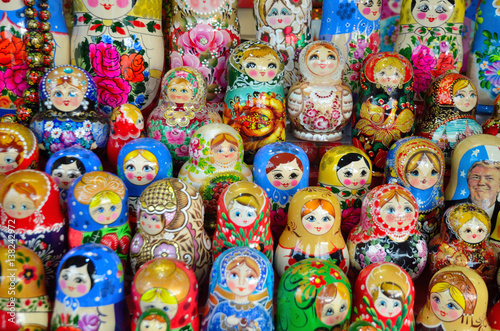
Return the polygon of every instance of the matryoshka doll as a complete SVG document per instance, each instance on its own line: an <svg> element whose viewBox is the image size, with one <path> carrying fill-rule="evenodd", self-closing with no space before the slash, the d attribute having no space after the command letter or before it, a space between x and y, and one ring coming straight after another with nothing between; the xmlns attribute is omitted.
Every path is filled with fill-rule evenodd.
<svg viewBox="0 0 500 331"><path fill-rule="evenodd" d="M163 309L153 308L149 308L141 314L139 318L136 326L135 331L149 331L153 330L158 331L167 331L171 330L170 327L170 320L167 314Z"/></svg>
<svg viewBox="0 0 500 331"><path fill-rule="evenodd" d="M85 71L77 67L69 65L65 65L54 68L45 74L40 84L40 110L33 118L29 127L37 137L39 149L49 156L60 150L74 146L78 146L98 152L103 150L106 146L109 132L109 125L107 117L98 110L97 103L97 88L91 76Z"/></svg>
<svg viewBox="0 0 500 331"><path fill-rule="evenodd" d="M58 269L57 277L56 298L54 306L54 312L51 319L51 329L56 330L88 330L105 331L126 330L130 327L130 323L124 289L124 272L122 264L116 253L108 247L100 244L87 243L72 249L65 255Z"/></svg>
<svg viewBox="0 0 500 331"><path fill-rule="evenodd" d="M383 261L395 263L403 268L414 280L423 272L427 259L427 244L425 238L417 228L418 218L418 204L410 191L398 185L392 184L384 184L373 189L364 197L361 213L361 221L350 233L347 242L351 263L358 272L369 265Z"/></svg>
<svg viewBox="0 0 500 331"><path fill-rule="evenodd" d="M255 157L253 167L253 178L255 183L264 189L268 196L271 204L270 221L270 225L274 243L277 243L287 223L287 218L290 201L295 193L309 185L309 173L310 169L309 160L305 152L299 146L286 142L277 142L263 147L258 151Z"/></svg>
<svg viewBox="0 0 500 331"><path fill-rule="evenodd" d="M427 242L435 235L439 232L442 216L444 212L444 201L443 182L445 167L443 154L440 148L434 143L428 139L416 137L407 137L397 141L390 149L387 158L385 177L387 183L401 185L410 191L417 201L419 213L418 220L418 229L424 236Z"/></svg>
<svg viewBox="0 0 500 331"><path fill-rule="evenodd" d="M231 330L273 330L273 301L274 275L271 263L265 255L255 249L247 247L234 247L225 251L216 259L212 268L209 285L209 298L203 312L201 331L217 331L222 329Z"/></svg>
<svg viewBox="0 0 500 331"><path fill-rule="evenodd" d="M500 95L499 95L494 99L494 104L493 111L491 115L482 125L483 133L486 134L494 135L495 136L500 137L500 110L499 112L500 104Z"/></svg>
<svg viewBox="0 0 500 331"><path fill-rule="evenodd" d="M394 47L399 33L399 25L401 8L402 4L402 0L382 0L381 16L380 23L380 35L381 40L380 51L383 52L390 51L394 51Z"/></svg>
<svg viewBox="0 0 500 331"><path fill-rule="evenodd" d="M248 41L238 46L231 54L228 61L228 87L224 100L223 121L233 127L242 137L244 146L246 162L252 163L257 150L265 145L279 141L285 141L286 135L286 114L285 97L283 84L284 66L281 54L272 48L270 44L259 41Z"/></svg>
<svg viewBox="0 0 500 331"><path fill-rule="evenodd" d="M363 320L369 322L379 330L389 330L392 328L407 331L414 330L414 308L415 290L413 282L409 274L402 268L395 264L387 262L378 262L370 265L363 269L358 276L354 288L354 301L353 308L352 322Z"/></svg>
<svg viewBox="0 0 500 331"><path fill-rule="evenodd" d="M491 226L490 220L486 212L479 207L471 203L463 203L448 208L444 216L441 226L441 231L429 244L429 262L430 270L433 274L444 267L451 265L457 265L470 268L476 271L483 279L487 284L496 281L497 255L493 248L489 243L489 237Z"/></svg>
<svg viewBox="0 0 500 331"><path fill-rule="evenodd" d="M132 330L139 324L139 317L145 312L153 308L160 310L166 313L167 317L170 321L170 330L178 330L195 331L199 329L198 305L198 283L192 268L185 263L172 258L162 257L158 257L146 263L137 271L132 284L133 309Z"/></svg>
<svg viewBox="0 0 500 331"><path fill-rule="evenodd" d="M311 258L296 263L285 272L279 283L277 298L276 330L280 331L308 329L315 330L347 330L352 312L352 297L351 286L346 275L334 262L315 258Z"/></svg>
<svg viewBox="0 0 500 331"><path fill-rule="evenodd" d="M68 199L69 237L69 248L77 247L85 243L98 243L106 245L116 252L123 262L127 261L131 238L131 230L129 226L127 205L128 193L123 181L118 177L110 173L102 171L94 171L87 173L75 180L69 189Z"/></svg>
<svg viewBox="0 0 500 331"><path fill-rule="evenodd" d="M306 140L315 141L334 141L342 138L342 129L351 118L353 106L353 100L350 88L342 82L342 70L345 62L344 53L337 45L326 41L316 41L307 45L300 53L300 71L304 78L291 87L287 99L287 109L292 125L292 131L295 137Z"/></svg>
<svg viewBox="0 0 500 331"><path fill-rule="evenodd" d="M430 282L428 287L427 300L425 305L418 314L416 321L416 331L439 330L449 331L458 330L491 330L487 320L488 290L486 285L481 276L474 271L462 266L448 266L435 273Z"/></svg>
<svg viewBox="0 0 500 331"><path fill-rule="evenodd" d="M318 185L326 188L332 192L338 199L342 211L341 224L342 237L346 238L353 227L359 222L362 202L363 197L368 193L372 177L372 167L371 162L367 155L360 149L353 146L344 145L342 146L335 146L325 153L320 162L318 178Z"/></svg>
<svg viewBox="0 0 500 331"><path fill-rule="evenodd" d="M382 177L384 172L386 159L389 149L393 143L404 137L412 135L415 121L413 98L413 74L411 63L401 55L391 52L384 52L369 57L364 63L361 73L361 81L362 87L354 115L352 119L352 141L354 146L364 150L371 160L373 167L373 176Z"/></svg>
<svg viewBox="0 0 500 331"><path fill-rule="evenodd" d="M333 261L346 273L349 268L349 259L347 247L340 231L341 221L341 213L340 204L334 194L327 189L313 186L302 189L295 194L290 202L289 215L287 225L280 238L275 253L275 271L280 277L292 265L302 260L310 258L318 258Z"/></svg>
<svg viewBox="0 0 500 331"><path fill-rule="evenodd" d="M38 169L39 152L36 138L32 131L20 124L14 123L0 123L0 180L4 178L7 175L21 169Z"/></svg>

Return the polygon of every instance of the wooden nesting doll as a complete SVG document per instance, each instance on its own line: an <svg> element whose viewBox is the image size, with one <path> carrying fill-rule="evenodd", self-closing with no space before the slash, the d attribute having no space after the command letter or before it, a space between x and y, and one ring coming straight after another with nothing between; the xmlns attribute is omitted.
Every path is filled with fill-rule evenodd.
<svg viewBox="0 0 500 331"><path fill-rule="evenodd" d="M163 309L153 308L149 308L141 314L139 318L136 326L135 331L149 331L153 330L158 331L167 331L171 330L170 327L170 320L167 314Z"/></svg>
<svg viewBox="0 0 500 331"><path fill-rule="evenodd" d="M234 247L225 251L215 260L210 277L209 298L203 312L201 331L236 330L274 330L272 314L273 308L274 275L271 263L266 256L253 248L245 247Z"/></svg>
<svg viewBox="0 0 500 331"><path fill-rule="evenodd" d="M67 206L68 206L69 232L69 248L77 247L85 243L99 243L107 246L117 253L119 257L123 262L127 261L132 236L128 220L128 212L127 208L128 192L122 180L118 177L110 173L102 171L93 171L83 175L73 182L69 190Z"/></svg>
<svg viewBox="0 0 500 331"><path fill-rule="evenodd" d="M429 244L429 262L430 270L433 274L444 267L451 265L457 265L470 268L476 271L483 279L487 283L492 283L496 281L497 261L497 254L489 242L489 236L491 228L491 223L487 213L477 206L471 203L463 203L451 207L446 211L441 226L441 231Z"/></svg>
<svg viewBox="0 0 500 331"><path fill-rule="evenodd" d="M428 287L427 300L425 305L418 314L416 321L416 331L435 330L451 331L456 330L491 330L487 320L488 292L487 286L480 276L474 271L462 266L448 266L438 271L432 278Z"/></svg>
<svg viewBox="0 0 500 331"><path fill-rule="evenodd" d="M291 200L287 225L280 238L275 253L275 271L280 277L292 265L302 260L310 258L318 258L332 261L346 273L349 268L349 259L347 247L340 231L341 219L340 204L334 194L325 188L312 186L298 191Z"/></svg>
<svg viewBox="0 0 500 331"><path fill-rule="evenodd" d="M253 178L255 183L264 189L268 196L271 204L270 221L270 225L274 243L277 244L282 233L287 223L287 218L290 201L295 193L299 190L309 186L309 172L310 170L309 159L303 149L296 145L286 142L277 142L263 147L257 152L253 166Z"/></svg>
<svg viewBox="0 0 500 331"><path fill-rule="evenodd" d="M352 296L351 287L346 275L334 262L315 258L311 258L296 263L285 272L279 283L277 298L276 331L303 330L311 328L311 330L347 330L352 312Z"/></svg>
<svg viewBox="0 0 500 331"><path fill-rule="evenodd" d="M399 31L399 25L402 0L382 0L381 16L380 21L380 36L381 40L380 51L383 52L390 51L390 52L394 51L394 47L396 42Z"/></svg>
<svg viewBox="0 0 500 331"><path fill-rule="evenodd" d="M392 184L384 184L373 189L364 197L361 213L361 221L350 233L347 242L351 263L358 272L367 266L377 262L391 262L401 266L414 280L423 272L427 259L427 244L424 237L417 228L418 218L418 204L410 191L398 185Z"/></svg>
<svg viewBox="0 0 500 331"><path fill-rule="evenodd" d="M372 165L370 160L366 154L360 149L353 146L344 145L333 147L322 157L319 168L318 181L318 185L326 188L332 192L338 199L342 211L341 224L342 236L346 239L353 227L359 223L362 201L363 197L368 193L372 177Z"/></svg>
<svg viewBox="0 0 500 331"><path fill-rule="evenodd" d="M0 247L0 328L4 331L17 331L25 327L39 328L41 330L45 330L49 323L49 315L52 310L50 300L47 294L45 280L45 272L43 264L40 258L32 250L21 245L15 245L15 241L13 240Z"/></svg>
<svg viewBox="0 0 500 331"><path fill-rule="evenodd" d="M500 104L500 95L498 95L495 99L494 104L493 111L489 119L486 120L482 125L483 133L486 134L494 135L495 136L500 137L500 110L499 112Z"/></svg>
<svg viewBox="0 0 500 331"><path fill-rule="evenodd" d="M224 108L223 117L224 123L229 124L242 136L245 153L245 161L251 164L258 149L265 145L279 141L285 141L286 117L285 95L283 86L284 66L282 55L269 44L259 41L247 41L236 48L231 54L228 61L228 87L224 100Z"/></svg>
<svg viewBox="0 0 500 331"><path fill-rule="evenodd" d="M413 282L409 274L402 268L395 264L387 262L378 262L370 265L363 269L358 276L354 288L354 298L352 322L363 320L369 322L379 330L386 331L393 330L402 330L407 331L414 330L414 310L415 290Z"/></svg>
<svg viewBox="0 0 500 331"><path fill-rule="evenodd" d="M32 131L20 124L14 123L0 123L0 180L12 172L23 169L38 169L39 152L36 138Z"/></svg>
<svg viewBox="0 0 500 331"><path fill-rule="evenodd" d="M342 82L342 69L345 62L344 53L337 45L326 41L316 41L308 44L301 52L299 62L300 69L303 79L295 83L290 89L287 99L287 110L292 126L292 131L295 137L306 140L315 141L334 141L342 138L342 129L351 118L353 107L353 100L350 88Z"/></svg>
<svg viewBox="0 0 500 331"><path fill-rule="evenodd" d="M362 320L358 320L350 324L348 331L378 331L378 329L374 327L371 323Z"/></svg>
<svg viewBox="0 0 500 331"><path fill-rule="evenodd" d="M109 131L109 125L107 117L98 110L97 103L97 92L95 82L87 72L77 67L69 65L64 65L54 68L45 74L40 84L40 110L31 121L30 128L36 136L40 150L49 156L58 151L69 147L78 146L98 152L102 151L106 147Z"/></svg>
<svg viewBox="0 0 500 331"><path fill-rule="evenodd" d="M361 73L361 82L362 86L352 121L352 141L354 146L364 150L372 162L373 168L373 175L379 177L383 176L387 154L392 144L401 138L412 135L415 119L413 99L413 70L410 62L399 54L391 52L384 52L369 57L364 63Z"/></svg>
<svg viewBox="0 0 500 331"><path fill-rule="evenodd" d="M219 123L213 123L200 127L193 135L189 147L189 160L184 164L179 172L178 178L192 185L198 190L207 178L212 174L227 171L237 171L242 173L248 180L252 181L253 177L250 169L243 161L243 142L241 136L235 129L228 125Z"/></svg>
<svg viewBox="0 0 500 331"><path fill-rule="evenodd" d="M130 326L130 322L124 288L124 273L123 266L117 254L107 246L87 243L72 249L65 255L58 269L56 293L56 298L51 323L51 330L89 330L104 331L127 330Z"/></svg>
<svg viewBox="0 0 500 331"><path fill-rule="evenodd" d="M427 242L435 235L439 232L442 216L444 212L444 199L443 182L445 167L443 154L440 148L434 143L428 139L416 137L408 137L398 140L390 149L387 158L385 177L387 183L392 184L397 184L409 190L417 201L419 213L418 220L418 229L424 236Z"/></svg>
<svg viewBox="0 0 500 331"><path fill-rule="evenodd" d="M166 313L170 326L170 330L176 330L195 331L199 330L198 303L198 283L192 268L187 264L175 259L164 257L158 257L144 264L136 273L132 284L133 312L132 325L132 330L134 330L136 325L140 327L139 319L142 314L151 309L155 308ZM149 331L152 329L148 329L144 331Z"/></svg>
<svg viewBox="0 0 500 331"><path fill-rule="evenodd" d="M176 178L170 178L157 181L149 185L142 193L139 200L137 217L138 223L137 232L133 239L130 253L132 269L136 271L146 262L158 257L166 257L175 258L188 264L195 272L197 279L201 282L209 271L211 242L203 227L203 212L202 199L194 187Z"/></svg>
<svg viewBox="0 0 500 331"><path fill-rule="evenodd" d="M214 261L221 253L229 248L237 246L250 247L258 250L263 253L272 263L273 259L273 240L270 228L270 206L269 199L263 188L253 183L246 181L241 181L229 185L222 193L219 198L217 211L217 225L213 240Z"/></svg>

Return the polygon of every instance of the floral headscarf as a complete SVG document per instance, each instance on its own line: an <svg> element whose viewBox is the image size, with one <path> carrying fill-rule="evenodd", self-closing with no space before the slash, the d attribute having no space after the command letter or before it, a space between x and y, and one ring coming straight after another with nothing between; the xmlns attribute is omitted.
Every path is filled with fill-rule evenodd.
<svg viewBox="0 0 500 331"><path fill-rule="evenodd" d="M340 47L333 43L328 41L323 40L319 40L310 43L301 51L299 61L299 66L301 74L304 76L305 80L312 81L319 75L313 73L307 64L307 59L309 56L311 51L319 47L323 47L328 49L336 53L338 62L336 67L333 73L329 77L331 81L335 81L341 84L342 75L342 71L345 65L346 60L344 53Z"/></svg>

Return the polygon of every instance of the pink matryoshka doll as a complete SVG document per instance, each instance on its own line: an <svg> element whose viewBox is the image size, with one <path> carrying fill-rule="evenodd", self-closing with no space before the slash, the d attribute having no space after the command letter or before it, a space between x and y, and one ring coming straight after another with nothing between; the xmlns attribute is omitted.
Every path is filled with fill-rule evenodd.
<svg viewBox="0 0 500 331"><path fill-rule="evenodd" d="M199 329L198 305L198 283L192 268L185 263L175 259L164 257L158 257L144 264L136 273L132 284L133 314L131 330L134 330L141 314L152 308L156 308L165 312L170 322L170 330L186 330L195 331Z"/></svg>
<svg viewBox="0 0 500 331"><path fill-rule="evenodd" d="M395 264L387 262L378 262L370 265L363 269L358 276L354 288L354 297L353 312L351 322L362 320L369 322L379 330L398 330L407 331L414 330L414 310L415 290L413 282L408 273L402 268Z"/></svg>
<svg viewBox="0 0 500 331"><path fill-rule="evenodd" d="M488 134L500 137L500 95L499 95L494 99L494 104L493 111L489 119L488 119L482 124L483 132L484 134Z"/></svg>
<svg viewBox="0 0 500 331"><path fill-rule="evenodd" d="M38 165L39 153L36 138L32 131L20 124L14 123L0 123L0 180L4 178L7 175L17 170L24 169L37 169Z"/></svg>

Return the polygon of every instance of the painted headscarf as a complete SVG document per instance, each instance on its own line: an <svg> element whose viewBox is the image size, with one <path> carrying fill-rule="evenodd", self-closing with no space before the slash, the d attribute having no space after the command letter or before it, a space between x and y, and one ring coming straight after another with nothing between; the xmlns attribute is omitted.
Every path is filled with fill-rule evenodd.
<svg viewBox="0 0 500 331"><path fill-rule="evenodd" d="M167 72L161 82L162 96L159 106L163 109L176 110L179 108L182 110L200 111L205 109L207 89L205 79L201 73L197 69L185 66L181 66L172 69ZM193 95L190 102L183 104L176 103L175 100L170 100L167 94L167 90L170 83L174 80L181 80L189 83ZM164 117L170 117L172 116L166 115Z"/></svg>
<svg viewBox="0 0 500 331"><path fill-rule="evenodd" d="M320 35L321 39L332 40L333 35L351 33L356 32L368 35L374 31L379 29L381 2L378 6L378 14L375 15L373 20L368 19L358 10L357 4L362 1L356 0L337 0L329 2L324 2L323 9L324 15L323 20L326 24L321 25ZM375 0L374 3L378 2Z"/></svg>
<svg viewBox="0 0 500 331"><path fill-rule="evenodd" d="M345 55L341 48L335 44L331 42L323 40L319 40L317 41L311 42L301 51L299 59L299 68L302 75L305 81L313 81L317 79L318 75L314 73L310 69L307 64L307 60L309 56L311 51L317 48L321 47L325 47L334 52L337 56L338 63L336 68L328 78L329 81L336 82L341 85L342 71L345 65L346 60Z"/></svg>
<svg viewBox="0 0 500 331"><path fill-rule="evenodd" d="M412 94L413 90L413 68L410 61L400 54L393 52L382 52L376 54L370 55L364 62L360 77L362 89L360 90L361 97L367 97L382 93L387 95L387 100L389 96L396 96L401 93L408 94ZM375 75L389 66L391 66L398 70L402 76L400 84L395 88L392 89L384 86L377 82ZM410 108L408 104L403 106ZM399 106L402 107L403 103Z"/></svg>
<svg viewBox="0 0 500 331"><path fill-rule="evenodd" d="M14 123L0 123L0 153L5 153L11 150L16 150L19 154L18 159L14 160L18 165L16 168L8 171L2 171L0 175L0 179L9 174L18 170L25 169L34 169L38 168L39 151L36 138L32 131L20 124Z"/></svg>
<svg viewBox="0 0 500 331"><path fill-rule="evenodd" d="M166 331L170 331L170 320L164 310L162 310L155 308L150 308L141 314L137 323L137 325L135 331L140 331L140 327L142 322L145 320L147 321L150 316L156 316L164 320L165 322L166 327Z"/></svg>

